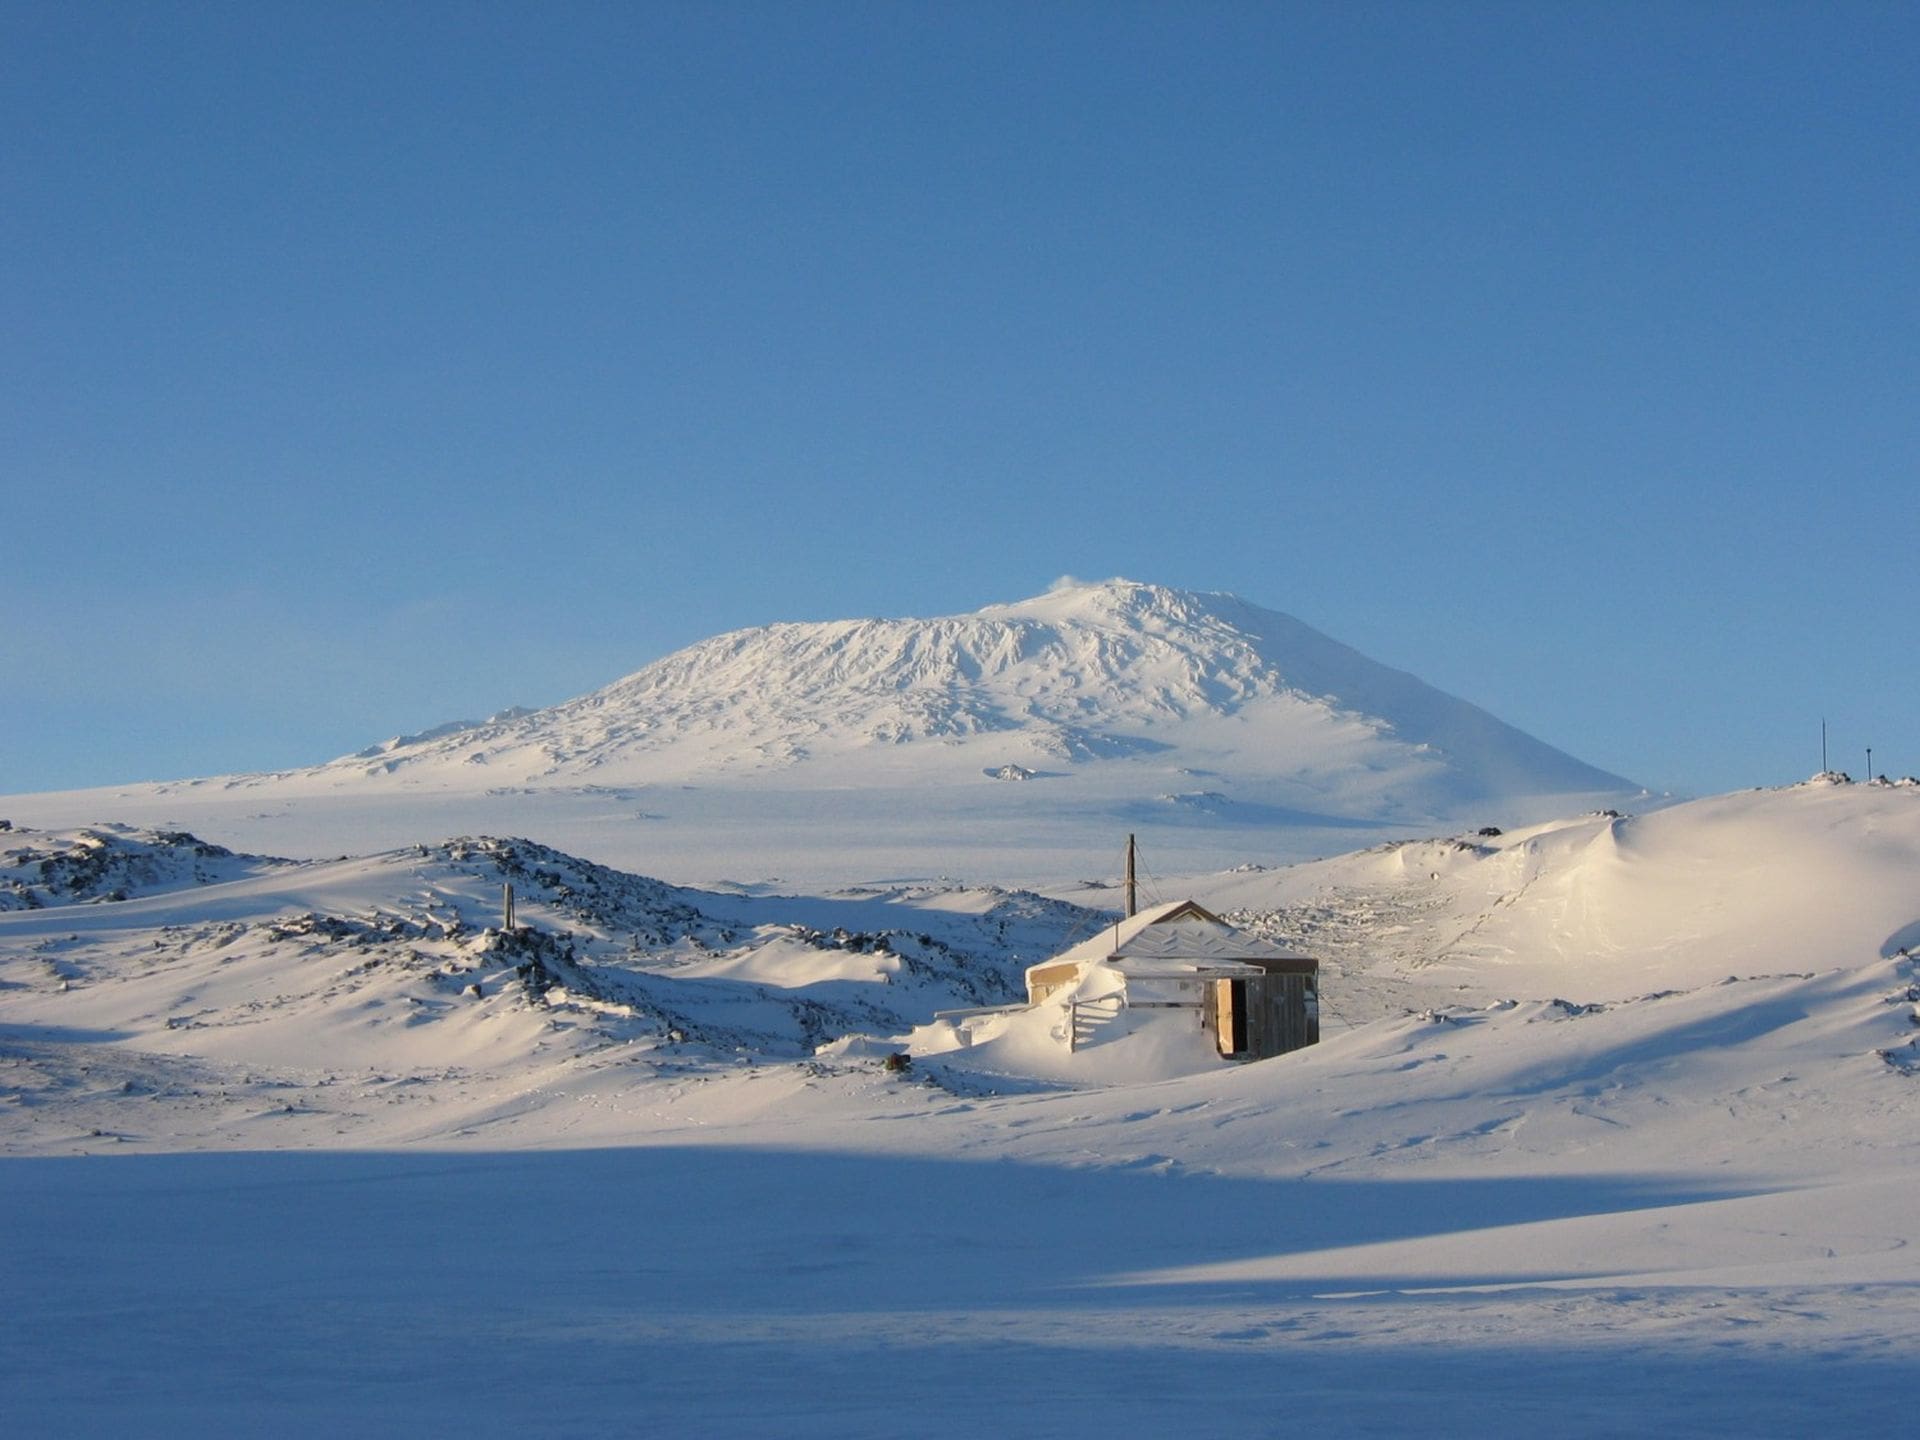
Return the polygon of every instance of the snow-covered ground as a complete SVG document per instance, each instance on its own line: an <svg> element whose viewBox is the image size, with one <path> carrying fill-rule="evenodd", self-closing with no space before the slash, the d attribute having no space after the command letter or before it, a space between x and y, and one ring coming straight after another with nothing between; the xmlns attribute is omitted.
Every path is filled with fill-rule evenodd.
<svg viewBox="0 0 1920 1440"><path fill-rule="evenodd" d="M1257 1065L1189 1064L1170 1052L1135 1075L1042 1073L990 1045L882 1064L915 1025L1012 996L1021 969L1109 923L1113 890L913 884L786 897L759 887L681 890L518 841L458 840L299 866L208 852L189 838L123 830L0 832L0 1034L1 1424L7 1434L959 1434L1334 1433L1808 1435L1903 1427L1920 1373L1920 973L1920 787L1822 781L1662 809L1377 847L1309 865L1158 880L1323 961L1323 1044ZM525 931L497 929L507 880Z"/></svg>

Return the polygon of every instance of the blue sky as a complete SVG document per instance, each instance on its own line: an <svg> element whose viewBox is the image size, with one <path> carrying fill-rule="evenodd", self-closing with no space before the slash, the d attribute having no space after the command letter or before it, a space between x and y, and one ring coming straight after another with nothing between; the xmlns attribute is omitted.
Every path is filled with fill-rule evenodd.
<svg viewBox="0 0 1920 1440"><path fill-rule="evenodd" d="M1920 12L1908 5L1650 4L0 4L0 777L0 793L305 764L447 719L572 697L715 631L778 620L954 613L1039 592L1063 572L1240 592L1470 700L1591 762L1661 788L1700 793L1810 774L1825 715L1839 764L1920 771L1913 554L1919 536Z"/></svg>

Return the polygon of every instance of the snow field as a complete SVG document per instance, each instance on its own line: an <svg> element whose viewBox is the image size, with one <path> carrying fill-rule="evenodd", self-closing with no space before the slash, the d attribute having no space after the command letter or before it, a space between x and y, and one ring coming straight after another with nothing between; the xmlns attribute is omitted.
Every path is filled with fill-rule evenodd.
<svg viewBox="0 0 1920 1440"><path fill-rule="evenodd" d="M1109 922L1060 898L955 885L889 884L806 896L675 889L518 841L461 840L297 867L231 858L218 876L178 865L119 902L74 895L0 916L0 1215L15 1243L0 1248L0 1428L19 1434L731 1434L753 1426L791 1435L1185 1433L1224 1405L1249 1434L1332 1433L1802 1435L1903 1424L1919 1369L1920 1006L1919 796L1911 788L1817 784L1510 831L1395 844L1288 869L1248 869L1172 882L1256 931L1324 956L1325 1042L1256 1066L1192 1065L1171 1047L1073 1068L1038 1034L1021 1046L921 1049L904 1075L879 1063L934 1012L1007 998L1021 968ZM504 875L513 877L529 936L494 930ZM177 844L125 831L118 839L150 859ZM58 850L76 837L15 832L10 843Z"/></svg>

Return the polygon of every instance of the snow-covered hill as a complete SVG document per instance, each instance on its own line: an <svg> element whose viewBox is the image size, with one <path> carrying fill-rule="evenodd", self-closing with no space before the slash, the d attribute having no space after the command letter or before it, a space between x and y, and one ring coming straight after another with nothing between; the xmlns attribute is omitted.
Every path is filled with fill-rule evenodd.
<svg viewBox="0 0 1920 1440"><path fill-rule="evenodd" d="M1818 972L1920 948L1914 880L1920 873L1920 784L1822 775L1800 785L1711 797L1636 815L1605 811L1500 833L1395 843L1286 869L1246 870L1192 881L1209 903L1257 932L1327 957L1348 972L1350 992L1415 979L1431 992L1449 987L1480 1001L1514 994L1611 1002L1655 990L1706 986L1730 976Z"/></svg>
<svg viewBox="0 0 1920 1440"><path fill-rule="evenodd" d="M195 830L233 846L309 855L408 843L426 832L528 833L594 859L686 880L743 874L823 881L878 874L954 874L1023 884L1073 873L1131 829L1160 831L1157 852L1190 868L1345 851L1374 827L1420 830L1474 817L1507 823L1622 801L1634 787L1280 614L1239 600L1120 581L1063 586L1035 599L952 618L771 625L708 639L576 701L403 735L316 768L4 801L7 815L43 826L88 824L104 815Z"/></svg>
<svg viewBox="0 0 1920 1440"><path fill-rule="evenodd" d="M445 1080L476 1067L509 1089L583 1059L676 1070L803 1058L838 1036L899 1034L941 1008L1002 1003L1019 996L1021 970L1101 923L1099 915L1035 895L950 885L793 897L693 892L592 864L527 841L465 838L366 857L296 863L224 854L187 835L121 829L110 834L112 852L130 854L171 883L151 883L139 898L89 885L27 893L33 903L0 917L4 1027L24 1118L70 1124L79 1095L60 1092L74 1074L154 1076L228 1065L254 1077L271 1068L280 1087L345 1096L365 1074ZM107 832L77 837L13 830L11 856L95 854ZM515 928L502 928L506 886L514 890ZM62 1103L43 1116L38 1101L57 1093ZM179 1076L153 1083L177 1096ZM332 1108L309 1097L312 1114Z"/></svg>
<svg viewBox="0 0 1920 1440"><path fill-rule="evenodd" d="M112 901L259 873L293 863L259 856L241 856L182 832L153 832L115 823L56 833L16 830L9 821L0 832L0 911L83 902Z"/></svg>

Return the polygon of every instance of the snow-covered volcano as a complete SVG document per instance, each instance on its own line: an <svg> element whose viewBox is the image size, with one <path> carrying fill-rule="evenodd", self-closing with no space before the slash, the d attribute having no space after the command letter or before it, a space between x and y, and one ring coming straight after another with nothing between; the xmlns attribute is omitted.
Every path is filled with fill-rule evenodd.
<svg viewBox="0 0 1920 1440"><path fill-rule="evenodd" d="M728 633L679 651L601 690L558 706L391 740L326 767L375 779L395 775L472 783L472 767L527 783L584 779L629 783L831 766L855 775L885 767L889 751L911 751L911 765L931 776L1086 766L1113 759L1150 757L1171 776L1202 758L1224 780L1291 778L1303 794L1357 811L1509 796L1628 790L1629 783L1561 753L1404 673L1388 669L1288 616L1222 594L1198 594L1116 579L1061 587L1037 598L956 617L779 624Z"/></svg>
<svg viewBox="0 0 1920 1440"><path fill-rule="evenodd" d="M724 634L666 657L602 689L559 705L402 736L313 768L95 795L87 808L9 805L39 823L84 824L106 816L182 824L254 848L304 854L407 841L425 829L530 832L596 858L699 878L744 869L793 875L788 853L804 847L815 874L870 874L878 856L951 873L1034 879L1040 858L1108 850L1124 829L1168 831L1160 852L1194 865L1351 849L1354 829L1538 818L1620 798L1633 788L1404 673L1381 665L1290 617L1224 594L1199 594L1116 580L1059 586L1035 598L958 617L778 624ZM338 817L318 838L260 821L290 811ZM402 828L365 823L403 806Z"/></svg>

